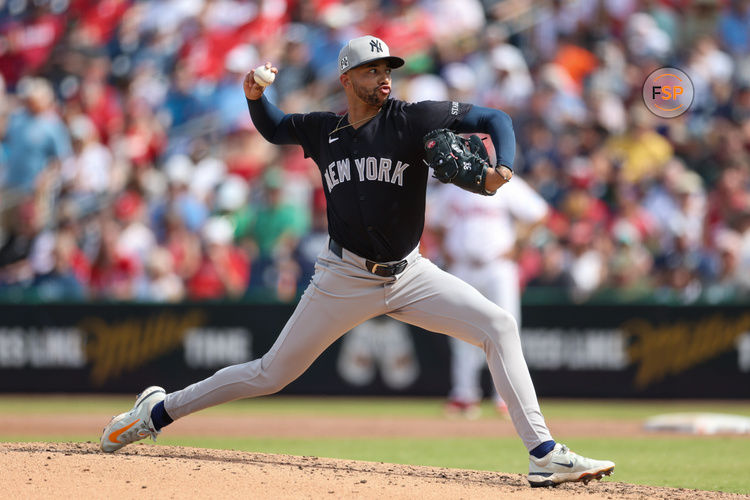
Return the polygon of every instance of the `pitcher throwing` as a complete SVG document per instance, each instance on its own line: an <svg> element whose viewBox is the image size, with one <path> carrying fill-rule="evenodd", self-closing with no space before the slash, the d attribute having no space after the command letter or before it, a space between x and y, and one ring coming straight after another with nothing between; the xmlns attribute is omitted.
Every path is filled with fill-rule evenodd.
<svg viewBox="0 0 750 500"><path fill-rule="evenodd" d="M326 348L351 328L371 318L384 314L424 329L456 337L483 348L495 386L506 402L515 428L530 454L529 479L531 486L550 486L569 481L587 482L612 473L615 463L584 458L553 440L543 418L521 348L517 324L513 317L466 283L443 271L419 254L418 247L424 224L426 183L430 169L424 164L427 157L437 178L482 195L490 195L511 179L516 143L510 117L501 111L455 102L405 102L390 98L392 70L405 64L401 58L390 55L388 46L378 38L366 36L351 40L341 49L338 59L340 78L349 108L342 117L328 112L285 114L263 97L264 87L256 82L252 70L245 78L244 87L251 118L261 134L273 144L299 144L321 171L326 196L330 238L328 248L319 255L311 282L272 348L259 359L228 367L184 389L167 394L161 387L148 387L137 398L134 408L112 419L101 436L101 449L109 453L150 435L154 440L164 425L197 411L229 401L275 393L300 376ZM497 166L492 167L481 153L481 142L462 140L449 131L489 133L497 153ZM278 70L269 63L265 66L275 74Z"/></svg>

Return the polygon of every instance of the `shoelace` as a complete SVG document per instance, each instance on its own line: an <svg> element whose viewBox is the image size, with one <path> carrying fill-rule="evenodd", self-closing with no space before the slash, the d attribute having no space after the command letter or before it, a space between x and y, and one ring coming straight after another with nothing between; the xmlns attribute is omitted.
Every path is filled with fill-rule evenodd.
<svg viewBox="0 0 750 500"><path fill-rule="evenodd" d="M150 436L153 442L156 442L157 438L161 431L157 431L153 429L149 428L147 428L146 431Z"/></svg>
<svg viewBox="0 0 750 500"><path fill-rule="evenodd" d="M591 459L586 458L579 455L572 451L565 445L561 443L561 448L560 453L568 456L570 460L574 462L580 466L585 466L591 463Z"/></svg>
<svg viewBox="0 0 750 500"><path fill-rule="evenodd" d="M146 437L150 436L155 443L157 438L161 431L157 431L145 426L141 425L136 425L124 433L123 433L121 437L123 441L130 443Z"/></svg>

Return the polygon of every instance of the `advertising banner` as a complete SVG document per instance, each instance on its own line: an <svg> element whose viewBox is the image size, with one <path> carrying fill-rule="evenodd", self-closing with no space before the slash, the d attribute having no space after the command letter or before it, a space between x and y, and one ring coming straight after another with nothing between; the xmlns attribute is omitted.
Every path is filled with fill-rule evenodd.
<svg viewBox="0 0 750 500"><path fill-rule="evenodd" d="M225 366L246 362L264 354L272 345L294 306L277 304L213 303L168 305L141 304L81 305L0 305L0 392L131 392L155 383L173 391L206 377ZM731 307L604 306L538 305L523 307L522 346L539 396L577 397L750 398L750 308ZM288 394L353 395L406 395L445 396L449 388L450 353L447 338L382 316L358 326L328 348L306 373L282 391ZM487 372L483 381L488 389L490 380Z"/></svg>

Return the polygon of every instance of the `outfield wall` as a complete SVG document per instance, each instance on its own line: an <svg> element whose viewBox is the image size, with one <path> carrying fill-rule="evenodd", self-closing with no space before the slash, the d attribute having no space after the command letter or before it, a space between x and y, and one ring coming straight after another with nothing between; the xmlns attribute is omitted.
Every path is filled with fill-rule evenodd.
<svg viewBox="0 0 750 500"><path fill-rule="evenodd" d="M132 392L140 387L157 383L172 391L207 376L223 366L243 362L261 355L271 346L294 306L277 304L203 303L172 305L129 304L119 305L46 304L42 305L0 305L0 392ZM577 397L750 398L750 308L739 306L671 306L530 305L524 307L522 337L525 355L540 396ZM450 353L446 338L382 317L360 325L331 346L304 375L283 391L289 394L445 396L449 386ZM489 376L485 373L484 385L489 386Z"/></svg>

